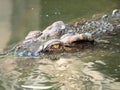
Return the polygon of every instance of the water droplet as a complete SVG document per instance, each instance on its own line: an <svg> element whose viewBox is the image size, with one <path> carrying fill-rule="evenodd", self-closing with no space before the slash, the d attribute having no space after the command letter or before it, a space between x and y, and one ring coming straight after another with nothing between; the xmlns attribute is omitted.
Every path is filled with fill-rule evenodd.
<svg viewBox="0 0 120 90"><path fill-rule="evenodd" d="M48 13L46 16L47 17L49 17Z"/></svg>
<svg viewBox="0 0 120 90"><path fill-rule="evenodd" d="M30 8L33 10L34 10L34 8Z"/></svg>

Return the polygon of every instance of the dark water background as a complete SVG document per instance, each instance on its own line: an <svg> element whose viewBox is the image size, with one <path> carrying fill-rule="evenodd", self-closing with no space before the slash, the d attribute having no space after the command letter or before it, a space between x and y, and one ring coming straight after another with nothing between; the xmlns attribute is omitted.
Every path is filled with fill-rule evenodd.
<svg viewBox="0 0 120 90"><path fill-rule="evenodd" d="M120 34L118 34L108 39L111 43L109 44L101 44L95 47L95 49L85 50L75 53L66 55L62 55L57 61L53 61L48 59L34 58L24 57L26 58L20 58L12 56L0 57L0 90L45 90L43 89L52 90L119 90L120 86L120 38L119 40ZM90 18L94 15L99 14L111 14L112 10L120 7L120 1L118 0L62 0L4 0L4 2L0 1L1 5L0 12L1 12L0 19L0 23L4 23L5 30L1 28L0 32L6 34L6 36L2 36L2 41L1 43L5 41L8 48L12 44L22 41L29 31L34 30L44 30L47 26L56 21L61 20L68 23L79 18L85 17L86 18ZM5 37L8 37L10 39L7 42ZM53 55L52 57L59 57L59 55ZM9 14L5 13L9 10ZM115 32L120 33L120 30ZM26 89L25 86L29 86ZM11 35L7 34L10 33ZM4 32L6 30L8 31Z"/></svg>

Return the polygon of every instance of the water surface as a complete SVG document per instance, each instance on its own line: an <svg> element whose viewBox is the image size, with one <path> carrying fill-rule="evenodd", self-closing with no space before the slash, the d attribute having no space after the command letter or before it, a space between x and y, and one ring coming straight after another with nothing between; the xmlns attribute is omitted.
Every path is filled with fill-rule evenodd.
<svg viewBox="0 0 120 90"><path fill-rule="evenodd" d="M35 58L27 57L20 57L10 56L0 57L0 90L45 90L43 89L50 90L119 90L120 86L120 54L119 56L120 50L120 38L119 40L120 35L118 34L114 36L109 36L111 37L106 39L112 43L108 44L98 44L92 49L87 49L79 52L66 54L51 55L44 57ZM8 21L12 28L9 28L11 33L11 37L9 37L10 39L8 43L8 47L18 42L22 41L28 32L32 30L44 30L47 26L56 21L61 20L65 22L66 23L68 23L77 19L85 17L86 18L90 18L94 15L99 14L111 14L112 10L116 8L120 8L119 6L120 2L119 0L99 0L101 1L93 0L38 0L10 0L10 3L6 0L5 1L7 2L13 7L6 10L11 10L11 14L7 16L12 21ZM116 31L116 33L120 33L120 31ZM2 12L5 10L3 9L0 11ZM0 6L1 7L5 7L5 4L4 6Z"/></svg>

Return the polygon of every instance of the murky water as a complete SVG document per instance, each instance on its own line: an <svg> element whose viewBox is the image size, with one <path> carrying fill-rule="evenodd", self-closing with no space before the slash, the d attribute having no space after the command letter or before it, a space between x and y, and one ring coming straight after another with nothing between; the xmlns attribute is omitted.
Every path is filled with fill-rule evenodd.
<svg viewBox="0 0 120 90"><path fill-rule="evenodd" d="M120 31L116 31L118 34L110 36L104 39L110 40L110 44L103 44L101 43L96 45L91 49L87 49L80 52L72 53L67 54L67 53L60 54L56 55L51 55L37 58L25 57L18 57L12 56L0 57L0 90L119 90L120 86L120 38L119 40L120 34L119 36ZM29 31L38 29L42 30L47 26L52 23L59 20L62 20L67 23L72 21L78 18L84 17L89 18L93 16L94 14L98 14L111 13L112 10L116 8L120 8L119 6L120 2L119 0L99 0L101 1L93 0L88 0L84 1L80 0L58 0L38 0L32 1L34 0L29 0L29 2L26 0L10 0L9 4L13 6L12 8L8 8L11 10L12 15L8 16L11 17L11 22L8 23L11 24L11 32L12 36L8 44L10 45L20 41L24 39L25 36Z"/></svg>

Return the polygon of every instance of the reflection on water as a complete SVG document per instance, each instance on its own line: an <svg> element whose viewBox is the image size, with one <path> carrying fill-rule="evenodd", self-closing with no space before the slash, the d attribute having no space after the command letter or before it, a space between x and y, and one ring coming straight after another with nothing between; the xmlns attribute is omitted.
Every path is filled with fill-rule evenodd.
<svg viewBox="0 0 120 90"><path fill-rule="evenodd" d="M29 1L23 0L12 0L12 5L13 3L12 8L12 14L11 19L12 17L11 21L12 27L11 25L12 36L9 42L9 44L12 44L17 42L23 40L25 36L29 31L34 30L39 30L40 16L39 17L41 8L40 4L40 0L34 0L36 1L30 0Z"/></svg>
<svg viewBox="0 0 120 90"><path fill-rule="evenodd" d="M58 60L51 60L47 58L43 57L42 59L40 58L18 57L8 56L4 57L0 57L0 90L119 90L120 86L120 55L119 57L120 49L120 43L119 34L115 35L117 36L111 36L113 37L107 39L112 43L108 44L100 44L95 46L94 50L88 49L89 50L84 50L80 52L66 54L66 53L60 55L56 55L56 56ZM9 44L13 44L14 43L22 40L28 32L32 30L37 29L43 30L45 27L54 22L58 20L62 20L65 22L69 22L77 18L84 17L90 18L93 14L96 14L103 13L107 13L111 12L114 8L119 8L119 5L120 1L118 0L102 0L98 1L94 0L92 1L88 0L84 1L80 0L72 0L66 1L62 0L58 1L54 0L38 0L32 1L34 0L29 0L29 2L26 0L11 0L13 5L13 10L11 22L12 26L12 36L10 41ZM52 57L52 59L55 55L53 56L46 56L48 57ZM120 33L118 30L117 33Z"/></svg>
<svg viewBox="0 0 120 90"><path fill-rule="evenodd" d="M3 0L0 0L0 52L3 51L4 47L5 48L8 41L10 37L10 33L11 35L10 31L11 23L10 25L11 11L12 11L11 8L11 2L7 0L1 1Z"/></svg>
<svg viewBox="0 0 120 90"><path fill-rule="evenodd" d="M37 58L22 58L14 57L14 58L10 56L6 57L6 59L1 59L0 65L1 75L0 73L1 80L0 78L1 84L1 88L6 88L2 90L23 90L24 87L24 90L50 90L92 90L119 90L120 86L119 77L119 70L115 70L120 66L120 64L118 61L117 64L113 65L113 60L110 61L106 59L108 57L112 55L113 58L120 58L118 53L114 51L115 53L101 50L100 48L99 51L99 52L95 50L93 51L89 50L85 50L85 52L78 52L71 55L72 54L68 54L64 56L62 54L61 58L55 61L52 61L46 58L41 59ZM9 68L7 67L5 66L9 66ZM112 65L112 66L110 65L111 63Z"/></svg>

